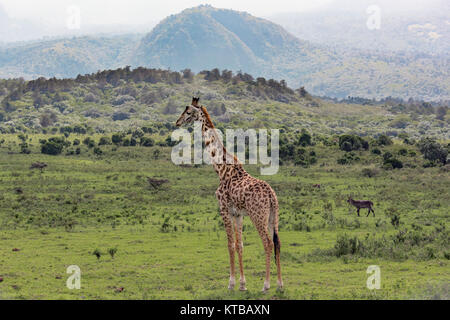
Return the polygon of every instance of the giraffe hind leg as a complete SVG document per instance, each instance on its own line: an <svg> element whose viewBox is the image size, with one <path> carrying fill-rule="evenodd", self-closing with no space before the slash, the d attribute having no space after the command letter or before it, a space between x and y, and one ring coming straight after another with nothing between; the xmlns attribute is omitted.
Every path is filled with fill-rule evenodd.
<svg viewBox="0 0 450 320"><path fill-rule="evenodd" d="M244 291L246 291L246 282L243 267L243 249L242 234L243 216L239 215L235 217L235 224L236 242L235 246L238 254L239 265L240 271L240 285L239 290Z"/></svg>

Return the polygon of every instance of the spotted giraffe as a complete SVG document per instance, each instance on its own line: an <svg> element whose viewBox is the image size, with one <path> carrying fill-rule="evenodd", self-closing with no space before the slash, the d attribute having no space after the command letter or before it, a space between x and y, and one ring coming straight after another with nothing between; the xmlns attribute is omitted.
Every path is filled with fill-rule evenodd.
<svg viewBox="0 0 450 320"><path fill-rule="evenodd" d="M274 247L278 279L277 284L279 290L284 286L281 275L280 254L281 243L278 234L279 213L277 197L272 188L264 181L254 178L244 170L243 166L235 156L227 152L221 141L208 113L205 107L198 104L200 98L193 98L191 105L186 108L177 121L176 126L180 126L198 121L202 123L202 134L204 139L206 152L210 155L212 165L219 177L220 181L216 194L225 228L227 234L230 263L230 270L229 289L233 291L235 284L235 250L238 254L240 277L240 290L246 291L246 282L244 274L242 257L243 251L242 232L243 216L248 215L256 228L262 240L265 252L266 264L266 274L263 289L265 293L270 287L270 259L271 253Z"/></svg>

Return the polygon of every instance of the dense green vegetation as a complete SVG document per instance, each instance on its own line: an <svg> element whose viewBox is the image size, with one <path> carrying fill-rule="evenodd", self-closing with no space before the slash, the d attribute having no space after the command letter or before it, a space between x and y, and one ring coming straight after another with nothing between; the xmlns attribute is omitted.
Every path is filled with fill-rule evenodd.
<svg viewBox="0 0 450 320"><path fill-rule="evenodd" d="M160 123L114 133L75 132L63 127L58 132L1 134L0 141L0 236L3 245L0 249L1 278L0 291L3 298L60 298L91 299L96 298L143 299L178 298L227 299L349 299L448 298L449 236L449 167L434 150L448 152L448 146L431 139L422 139L414 143L405 138L362 137L346 134L330 136L312 133L306 130L286 130L281 134L280 153L283 165L277 175L260 177L269 182L277 192L280 204L280 236L282 240L282 261L286 288L281 294L271 290L266 296L259 292L264 272L263 250L256 232L248 219L244 220L244 260L249 293L227 292L228 262L225 235L214 194L219 179L208 165L175 166L170 160L169 124ZM355 199L369 199L374 202L375 217L356 216L356 211L345 202L350 195ZM378 264L382 271L382 289L370 292L366 287L366 266ZM68 290L65 286L67 265L79 265L82 271L82 290ZM387 166L385 160L395 158L404 165L400 170ZM258 165L245 165L252 175L258 176ZM341 164L339 160L353 153L351 162ZM343 146L352 141L352 150ZM430 166L430 154L435 156Z"/></svg>
<svg viewBox="0 0 450 320"><path fill-rule="evenodd" d="M205 70L197 74L188 69L181 72L128 67L115 70L107 70L71 79L0 80L0 279L0 298L149 299L175 298L180 299L349 299L448 298L449 236L449 115L445 104L388 98L373 100L351 97L341 100L313 97L304 87L293 91L285 82L217 69ZM285 291L260 294L264 269L263 251L258 235L247 218L244 227L244 260L249 292L227 292L228 262L225 234L214 195L219 179L208 165L174 165L170 160L174 122L193 95L200 95L219 129L232 128L280 129L280 171L274 176L259 176L258 165L245 165L250 173L269 182L277 193L280 204L280 232ZM348 196L373 201L376 216L357 215L347 202ZM82 269L82 290L66 289L66 268L74 263ZM380 265L382 276L382 290L370 291L366 288L367 266Z"/></svg>
<svg viewBox="0 0 450 320"><path fill-rule="evenodd" d="M218 123L219 127L284 128L304 128L317 134L341 134L346 132L360 135L377 136L382 134L403 139L418 140L424 135L444 140L450 139L448 105L437 103L389 98L373 100L352 97L342 100L312 97L303 86L297 90L290 89L285 82L260 77L256 78L248 74L215 69L202 71L198 75L187 69L182 72L140 68L135 69L127 68L104 71L71 79L48 79L40 78L32 81L14 80L0 80L0 131L5 133L22 132L51 133L62 132L74 133L120 131L159 122L172 124L193 95L200 95L203 103ZM158 129L163 136L170 127Z"/></svg>

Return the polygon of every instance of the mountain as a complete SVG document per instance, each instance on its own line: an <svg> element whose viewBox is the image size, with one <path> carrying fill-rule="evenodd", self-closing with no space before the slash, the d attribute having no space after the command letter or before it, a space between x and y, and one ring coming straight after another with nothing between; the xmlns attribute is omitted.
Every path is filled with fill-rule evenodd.
<svg viewBox="0 0 450 320"><path fill-rule="evenodd" d="M357 50L341 50L332 46L316 44L297 38L275 23L240 12L202 5L168 17L162 21L149 33L142 37L135 35L108 37L83 37L28 43L0 48L0 77L16 77L35 78L39 76L75 77L82 74L129 65L133 67L169 68L178 71L188 68L197 71L215 68L246 72L258 77L273 78L277 80L285 79L291 87L305 86L308 91L316 95L336 97L358 96L372 98L380 98L388 96L429 100L450 100L449 61L448 55L438 57L424 53L398 53Z"/></svg>
<svg viewBox="0 0 450 320"><path fill-rule="evenodd" d="M391 1L377 1L376 4L380 11L380 29L371 29L367 28L367 22L372 12L366 10L375 2L370 0L361 0L359 1L340 1L318 11L281 13L268 16L269 20L279 24L299 38L328 46L346 50L359 49L369 51L384 51L425 53L436 55L447 55L450 50L450 21L447 13L450 9L450 2L441 0L432 0L425 6L417 7L410 3L404 3L400 5ZM394 7L399 6L401 10Z"/></svg>
<svg viewBox="0 0 450 320"><path fill-rule="evenodd" d="M133 61L133 65L178 70L189 68L195 71L217 67L223 69L240 70L268 78L285 79L293 87L305 86L311 93L336 97L359 96L379 98L387 96L393 96L405 98L411 97L431 100L448 99L450 91L448 72L448 57L434 57L428 54L404 53L396 54L355 50L337 50L332 47L301 40L293 36L280 26L266 20L254 17L246 13L223 9L218 9L206 5L185 10L179 14L170 16L164 20L142 39Z"/></svg>
<svg viewBox="0 0 450 320"><path fill-rule="evenodd" d="M171 16L165 19L143 38L135 56L135 64L154 67L169 67L175 70L180 70L188 67L196 71L215 68L234 70L242 70L253 73L261 74L261 65L265 65L275 57L294 50L301 50L302 42L291 35L279 26L266 20L254 17L247 13L228 10L218 9L205 5L195 8L187 9L179 14Z"/></svg>
<svg viewBox="0 0 450 320"><path fill-rule="evenodd" d="M114 68L125 66L130 60L131 55L134 53L141 37L138 35L120 35L122 36L100 37L77 37L66 39L58 39L43 41L35 41L22 43L14 46L10 44L0 47L0 78L24 77L26 79L32 79L40 77L57 77L61 78L74 77L80 74L85 74L100 70L107 68Z"/></svg>

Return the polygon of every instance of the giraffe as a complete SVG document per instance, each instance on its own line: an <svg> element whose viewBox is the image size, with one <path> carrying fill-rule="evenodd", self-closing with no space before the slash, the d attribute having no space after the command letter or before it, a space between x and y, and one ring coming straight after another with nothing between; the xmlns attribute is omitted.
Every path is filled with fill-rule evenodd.
<svg viewBox="0 0 450 320"><path fill-rule="evenodd" d="M281 275L280 252L281 243L278 234L279 212L277 196L267 182L255 178L245 171L240 161L233 155L228 152L222 143L207 111L204 106L199 105L199 98L194 97L191 103L184 111L176 122L177 127L197 121L201 122L203 139L204 139L206 152L210 155L212 165L219 177L220 183L215 195L219 203L220 212L227 235L230 266L230 275L228 289L233 290L235 285L235 251L238 256L240 276L240 284L239 289L243 291L247 290L242 258L243 252L242 232L243 216L248 215L261 237L265 252L266 271L263 292L267 291L270 287L270 258L273 248L277 270L277 281L278 289L282 290L283 284Z"/></svg>

